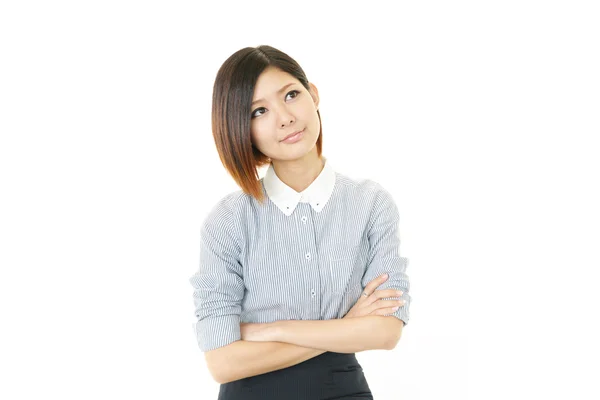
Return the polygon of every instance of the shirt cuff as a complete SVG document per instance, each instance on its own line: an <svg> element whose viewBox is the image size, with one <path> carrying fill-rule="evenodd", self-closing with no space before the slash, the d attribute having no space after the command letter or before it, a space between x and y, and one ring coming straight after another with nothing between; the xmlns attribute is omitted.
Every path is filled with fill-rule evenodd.
<svg viewBox="0 0 600 400"><path fill-rule="evenodd" d="M405 300L405 304L403 305L397 310L393 313L387 315L392 316L393 316L403 321L404 321L404 326L408 325L409 319L409 318L410 296L404 295L399 297L395 297L395 299L400 299Z"/></svg>
<svg viewBox="0 0 600 400"><path fill-rule="evenodd" d="M224 316L208 317L196 323L196 335L199 347L203 353L217 348L225 346L241 339L240 324L240 315L222 315Z"/></svg>

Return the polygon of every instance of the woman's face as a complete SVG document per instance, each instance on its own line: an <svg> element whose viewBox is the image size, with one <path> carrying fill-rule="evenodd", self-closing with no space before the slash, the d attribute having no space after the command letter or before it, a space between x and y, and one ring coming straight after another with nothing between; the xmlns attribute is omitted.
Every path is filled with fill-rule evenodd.
<svg viewBox="0 0 600 400"><path fill-rule="evenodd" d="M319 99L316 87L310 82L311 91L307 91L303 85L291 75L273 67L269 67L261 73L256 83L251 110L251 133L252 143L260 152L274 160L294 160L302 157L315 146L319 133L319 117L317 113ZM301 138L293 143L284 142L283 139L290 134L304 129Z"/></svg>

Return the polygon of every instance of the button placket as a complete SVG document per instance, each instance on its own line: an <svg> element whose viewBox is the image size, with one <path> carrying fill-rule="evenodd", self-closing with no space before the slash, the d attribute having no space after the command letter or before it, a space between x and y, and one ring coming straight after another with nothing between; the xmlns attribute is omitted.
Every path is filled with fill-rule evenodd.
<svg viewBox="0 0 600 400"><path fill-rule="evenodd" d="M308 221L308 217L305 215L300 217L300 221L301 221L303 225L306 225ZM313 300L316 296L316 292L315 288L311 288L311 297ZM310 252L306 252L308 253L305 253L305 259L309 261L310 261L311 257L311 253Z"/></svg>

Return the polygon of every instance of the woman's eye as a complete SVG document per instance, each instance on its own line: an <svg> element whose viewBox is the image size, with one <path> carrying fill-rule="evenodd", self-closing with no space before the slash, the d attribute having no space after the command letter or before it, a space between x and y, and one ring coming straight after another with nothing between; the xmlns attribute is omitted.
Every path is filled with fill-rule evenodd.
<svg viewBox="0 0 600 400"><path fill-rule="evenodd" d="M259 114L257 115L256 113L261 110L265 110L265 108L263 107L261 107L254 110L251 115L251 118L262 115L263 114ZM292 98L292 99L297 97L300 92L297 90L292 90L286 94L286 97L292 93L294 93L294 95Z"/></svg>
<svg viewBox="0 0 600 400"><path fill-rule="evenodd" d="M261 107L257 109L252 113L251 117L253 118L259 115L256 114L257 111L264 110L264 107ZM258 114L261 115L263 114Z"/></svg>
<svg viewBox="0 0 600 400"><path fill-rule="evenodd" d="M301 93L297 90L293 90L289 92L288 93L286 96L290 94L291 93L295 93L295 96L293 98L297 97L298 93Z"/></svg>

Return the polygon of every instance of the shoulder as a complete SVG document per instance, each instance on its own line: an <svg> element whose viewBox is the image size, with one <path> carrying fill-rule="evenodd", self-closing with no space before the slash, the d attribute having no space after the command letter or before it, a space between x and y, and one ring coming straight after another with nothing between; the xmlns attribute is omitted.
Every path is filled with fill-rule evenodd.
<svg viewBox="0 0 600 400"><path fill-rule="evenodd" d="M243 212L244 205L249 202L250 197L240 189L226 194L217 200L212 206L208 212L202 223L202 230L213 229L221 229L228 233L228 235L239 242L240 222L241 216Z"/></svg>
<svg viewBox="0 0 600 400"><path fill-rule="evenodd" d="M368 211L369 217L369 221L367 227L368 232L385 221L390 221L395 224L399 219L399 210L396 202L390 190L378 181L368 178L362 178L356 179L343 174L338 174L338 180L341 184L340 187L343 196L348 196L353 203L356 203Z"/></svg>
<svg viewBox="0 0 600 400"><path fill-rule="evenodd" d="M339 182L342 195L351 197L355 200L362 202L366 202L370 207L375 207L382 203L394 202L391 192L380 183L370 178L354 178L342 173L336 172L337 178L337 184Z"/></svg>
<svg viewBox="0 0 600 400"><path fill-rule="evenodd" d="M225 219L230 220L236 217L235 212L239 207L246 199L247 195L240 190L236 190L225 195L218 200L216 202L209 211L207 215L206 220L221 220Z"/></svg>

